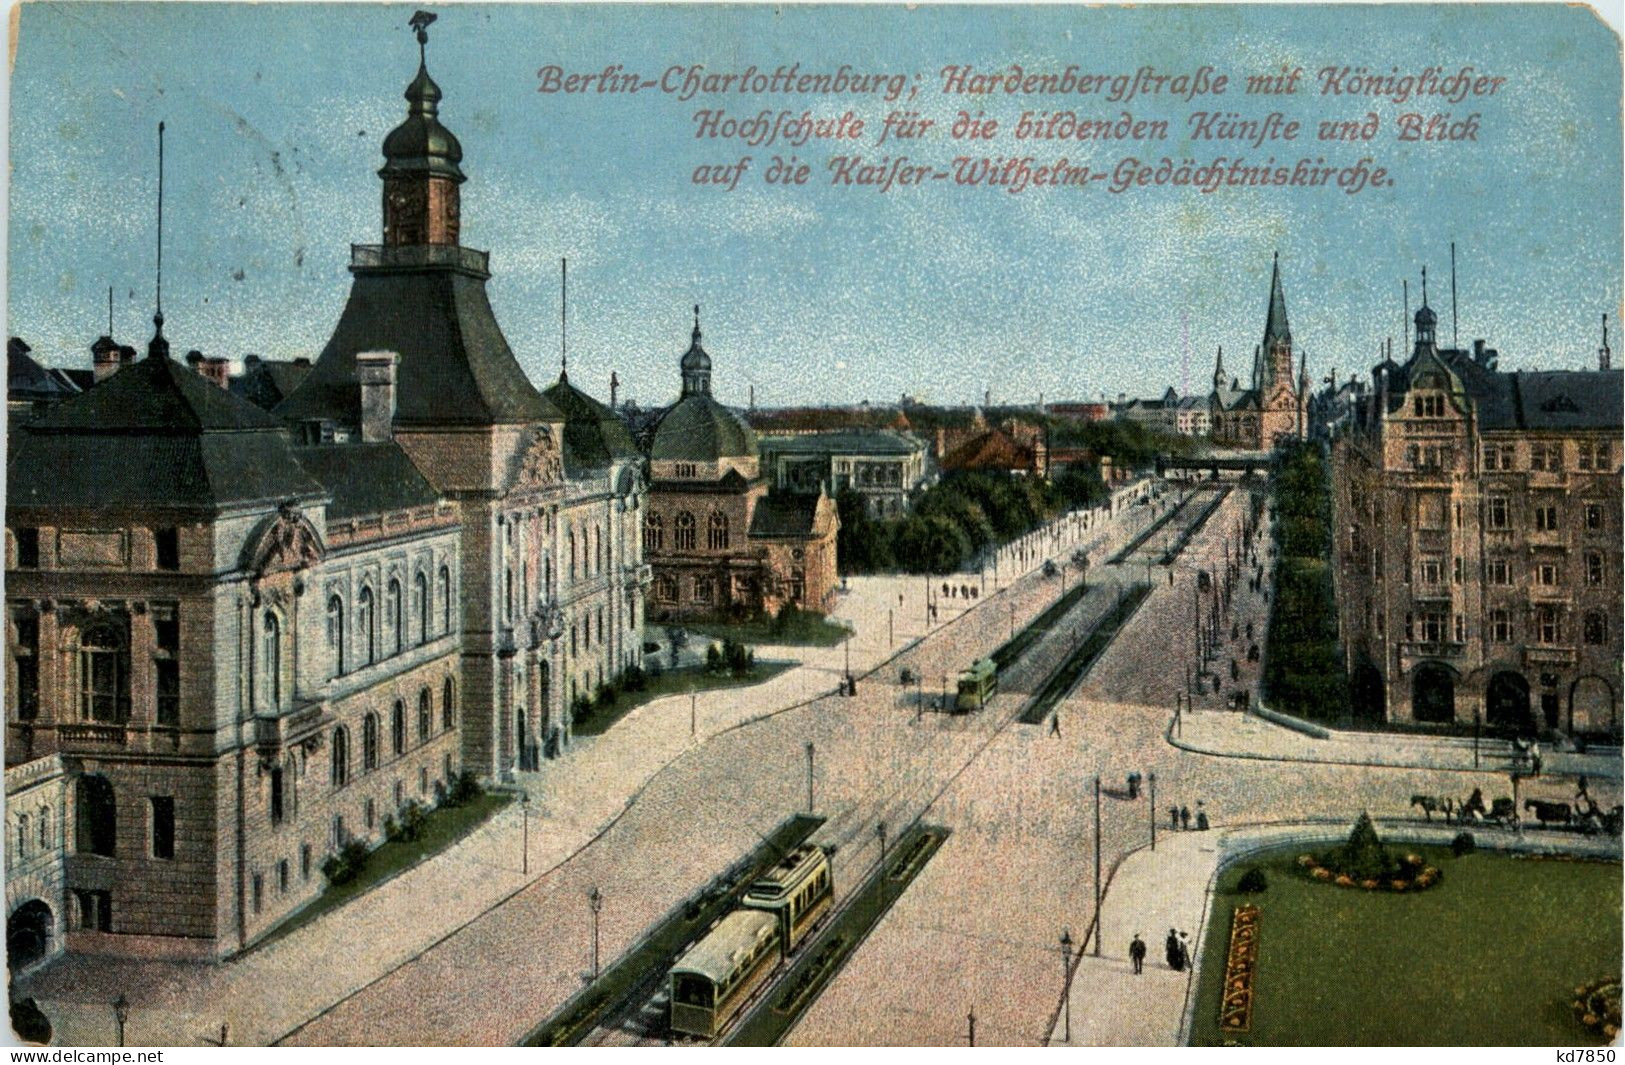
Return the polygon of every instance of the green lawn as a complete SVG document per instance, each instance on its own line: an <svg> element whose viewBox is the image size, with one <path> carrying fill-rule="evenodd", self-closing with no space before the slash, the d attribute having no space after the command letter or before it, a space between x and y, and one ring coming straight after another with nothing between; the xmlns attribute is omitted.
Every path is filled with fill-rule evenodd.
<svg viewBox="0 0 1625 1065"><path fill-rule="evenodd" d="M716 642L729 638L745 644L763 644L793 646L835 646L852 634L852 629L810 612L804 612L781 622L768 618L736 622L702 622L682 623L692 637Z"/></svg>
<svg viewBox="0 0 1625 1065"><path fill-rule="evenodd" d="M638 692L622 692L611 707L596 707L574 722L573 735L580 737L601 735L632 710L653 700L668 695L760 684L791 668L794 663L782 662L758 662L744 675L736 676L730 672L711 673L700 667L669 670L648 677L645 689Z"/></svg>
<svg viewBox="0 0 1625 1065"><path fill-rule="evenodd" d="M440 808L430 813L423 833L417 841L386 842L370 853L362 870L354 879L339 885L329 885L320 896L288 918L255 944L257 948L282 937L363 894L422 860L442 851L468 834L511 802L513 795L485 792L462 806Z"/></svg>
<svg viewBox="0 0 1625 1065"><path fill-rule="evenodd" d="M1527 858L1481 851L1458 859L1443 849L1400 846L1394 850L1418 852L1444 872L1441 883L1419 894L1370 893L1311 881L1292 864L1301 847L1237 863L1222 874L1207 933L1192 1032L1193 1045L1223 1045L1217 1022L1232 911L1241 903L1254 902L1261 910L1251 1032L1237 1040L1248 1045L1587 1045L1598 1040L1575 1020L1568 1004L1577 985L1619 973L1621 963L1621 868L1619 863ZM1243 872L1256 865L1265 868L1269 889L1260 895L1237 895L1232 888Z"/></svg>

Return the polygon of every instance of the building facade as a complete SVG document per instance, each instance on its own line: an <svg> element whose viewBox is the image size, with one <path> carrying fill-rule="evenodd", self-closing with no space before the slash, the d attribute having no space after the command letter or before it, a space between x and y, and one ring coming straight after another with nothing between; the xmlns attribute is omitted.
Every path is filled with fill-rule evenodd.
<svg viewBox="0 0 1625 1065"><path fill-rule="evenodd" d="M1218 351L1209 402L1211 434L1216 445L1254 451L1272 449L1279 441L1307 438L1307 398L1309 390L1305 357L1300 355L1300 370L1295 384L1293 373L1294 344L1285 307L1278 255L1273 265L1263 342L1255 350L1249 385L1243 389L1239 380L1225 373L1222 348Z"/></svg>
<svg viewBox="0 0 1625 1065"><path fill-rule="evenodd" d="M697 306L691 343L680 362L682 385L679 401L665 413L654 432L649 451L649 499L643 522L643 552L653 571L647 608L659 620L694 616L775 613L786 605L825 613L833 607L838 579L835 538L839 525L834 503L824 492L773 491L762 474L759 442L750 425L711 396L712 359L702 346Z"/></svg>
<svg viewBox="0 0 1625 1065"><path fill-rule="evenodd" d="M782 436L761 436L759 442L763 469L775 490L807 494L823 493L833 497L848 489L860 494L871 517L882 518L907 513L913 498L926 484L928 467L926 443L909 434L888 430L853 430Z"/></svg>
<svg viewBox="0 0 1625 1065"><path fill-rule="evenodd" d="M1439 349L1424 289L1413 353L1403 366L1387 359L1374 370L1370 395L1332 445L1338 604L1356 711L1368 719L1419 725L1483 724L1520 735L1539 731L1618 741L1621 664L1621 372L1608 368L1606 337L1598 371L1502 372L1480 341L1470 350Z"/></svg>

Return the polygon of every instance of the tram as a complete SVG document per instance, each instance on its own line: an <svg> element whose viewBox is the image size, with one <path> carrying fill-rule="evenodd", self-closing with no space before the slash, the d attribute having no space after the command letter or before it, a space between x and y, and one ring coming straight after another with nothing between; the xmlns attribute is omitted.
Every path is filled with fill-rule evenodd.
<svg viewBox="0 0 1625 1065"><path fill-rule="evenodd" d="M783 958L787 958L808 936L834 904L829 858L821 847L809 843L791 851L750 885L739 907L723 918L708 934L682 955L670 971L671 1030L712 1040L725 1029Z"/></svg>
<svg viewBox="0 0 1625 1065"><path fill-rule="evenodd" d="M671 969L671 1029L710 1040L723 1030L772 971L782 955L778 920L773 913L748 908L735 910L724 917L708 935L686 952Z"/></svg>
<svg viewBox="0 0 1625 1065"><path fill-rule="evenodd" d="M982 709L997 691L998 669L992 659L986 658L975 661L971 667L959 674L954 710L958 712L968 712Z"/></svg>
<svg viewBox="0 0 1625 1065"><path fill-rule="evenodd" d="M820 846L809 844L794 849L750 886L743 900L743 907L774 913L778 920L783 952L787 956L795 950L832 905L833 895L828 857Z"/></svg>

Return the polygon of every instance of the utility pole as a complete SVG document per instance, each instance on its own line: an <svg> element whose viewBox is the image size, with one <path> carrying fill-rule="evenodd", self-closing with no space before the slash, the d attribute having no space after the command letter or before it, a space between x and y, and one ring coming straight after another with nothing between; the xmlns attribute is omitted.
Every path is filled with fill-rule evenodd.
<svg viewBox="0 0 1625 1065"><path fill-rule="evenodd" d="M1094 953L1096 957L1100 957L1102 936L1101 913L1102 886L1101 881L1101 808L1100 804L1101 788L1100 777L1096 775L1094 785L1095 841L1094 866L1095 898L1095 920Z"/></svg>
<svg viewBox="0 0 1625 1065"><path fill-rule="evenodd" d="M1150 848L1154 853L1156 844L1156 828L1157 824L1156 809L1156 774L1153 770L1148 773L1150 809L1149 825L1150 829Z"/></svg>
<svg viewBox="0 0 1625 1065"><path fill-rule="evenodd" d="M889 648L895 646L895 642L893 616L893 609L888 607L888 644Z"/></svg>
<svg viewBox="0 0 1625 1065"><path fill-rule="evenodd" d="M805 746L807 765L807 811L810 816L814 814L815 807L814 800L814 782L815 746L813 742L807 742Z"/></svg>
<svg viewBox="0 0 1625 1065"><path fill-rule="evenodd" d="M1064 1018L1065 1016L1063 1042L1070 1044L1070 977L1071 973L1070 958L1070 952L1072 944L1069 929L1064 928L1060 940L1063 963L1063 984L1062 989Z"/></svg>
<svg viewBox="0 0 1625 1065"><path fill-rule="evenodd" d="M595 885L589 893L588 898L590 908L592 915L592 978L595 982L600 975L599 952L599 917L603 902L603 895Z"/></svg>
<svg viewBox="0 0 1625 1065"><path fill-rule="evenodd" d="M967 1017L968 1025L968 1044L972 1047L976 1046L975 1035L976 1020L973 1007L968 1013Z"/></svg>
<svg viewBox="0 0 1625 1065"><path fill-rule="evenodd" d="M521 803L523 823L522 834L522 874L528 875L528 813L529 797L528 792L521 792Z"/></svg>
<svg viewBox="0 0 1625 1065"><path fill-rule="evenodd" d="M880 855L877 870L877 886L882 902L884 901L886 892L885 888L886 826L884 820L877 823L876 829L880 847Z"/></svg>

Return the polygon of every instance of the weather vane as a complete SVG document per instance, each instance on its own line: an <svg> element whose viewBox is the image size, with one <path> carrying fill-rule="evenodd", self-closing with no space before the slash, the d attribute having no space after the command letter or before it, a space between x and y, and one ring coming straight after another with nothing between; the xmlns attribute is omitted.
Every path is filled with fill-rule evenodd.
<svg viewBox="0 0 1625 1065"><path fill-rule="evenodd" d="M414 28L419 45L425 47L427 40L427 27L437 20L438 15L422 10L417 10L409 21L409 26Z"/></svg>

